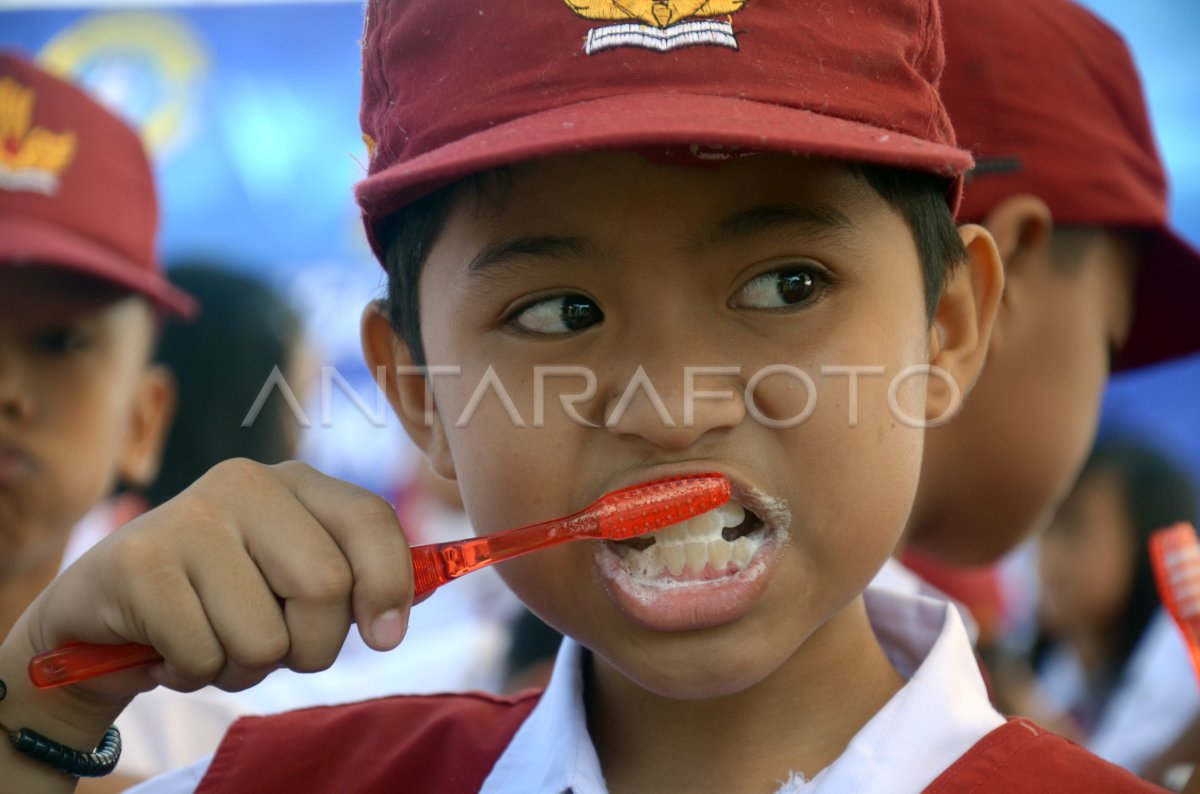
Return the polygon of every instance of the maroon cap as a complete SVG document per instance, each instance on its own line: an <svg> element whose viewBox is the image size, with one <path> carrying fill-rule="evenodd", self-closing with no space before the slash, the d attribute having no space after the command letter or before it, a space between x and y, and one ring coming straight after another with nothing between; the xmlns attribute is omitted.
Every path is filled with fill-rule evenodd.
<svg viewBox="0 0 1200 794"><path fill-rule="evenodd" d="M940 87L961 144L977 157L976 168L969 174L959 220L981 221L1001 199L1025 192L1043 198L1059 224L1101 225L1146 231L1150 237L1140 263L1136 312L1131 336L1118 364L1119 368L1141 366L1200 351L1200 323L1195 318L1195 296L1200 293L1200 255L1168 227L1166 176L1159 159L1136 67L1121 37L1084 8L1066 0L943 0L947 66Z"/></svg>
<svg viewBox="0 0 1200 794"><path fill-rule="evenodd" d="M363 92L361 123L370 154L369 177L356 188L370 236L379 220L417 198L472 173L525 160L585 150L665 148L702 160L765 151L815 155L915 169L946 176L950 206L957 204L962 172L972 164L969 156L954 146L954 135L936 89L943 58L939 17L935 0L754 0L662 0L635 2L611 0L415 0L408 2L369 0L363 40Z"/></svg>
<svg viewBox="0 0 1200 794"><path fill-rule="evenodd" d="M70 269L143 294L167 310L186 317L195 313L195 301L164 279L154 252L158 210L151 167L136 133L74 85L50 75L20 57L0 51L0 264L48 265Z"/></svg>

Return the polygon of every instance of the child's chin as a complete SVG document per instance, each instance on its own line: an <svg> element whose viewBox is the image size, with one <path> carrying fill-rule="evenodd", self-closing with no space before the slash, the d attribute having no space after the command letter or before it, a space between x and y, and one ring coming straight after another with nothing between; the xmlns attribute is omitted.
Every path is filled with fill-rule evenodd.
<svg viewBox="0 0 1200 794"><path fill-rule="evenodd" d="M729 696L751 689L770 675L779 665L759 657L749 657L743 652L730 654L728 659L722 654L698 653L690 649L676 658L671 658L671 654L657 654L652 668L648 669L637 663L615 665L621 676L635 684L641 689L662 698L683 701L695 701Z"/></svg>
<svg viewBox="0 0 1200 794"><path fill-rule="evenodd" d="M727 567L716 571L707 568L701 572L685 571L673 576L665 570L652 577L639 576L632 572L626 560L611 543L596 543L595 569L609 597L625 617L642 627L654 631L688 631L714 628L738 620L750 612L762 597L778 565L781 545L777 532L769 532L745 565Z"/></svg>

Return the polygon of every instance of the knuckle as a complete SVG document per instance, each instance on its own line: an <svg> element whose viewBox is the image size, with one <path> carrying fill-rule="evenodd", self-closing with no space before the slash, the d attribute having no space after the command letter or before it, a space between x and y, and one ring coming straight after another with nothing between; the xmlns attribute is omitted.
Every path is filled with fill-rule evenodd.
<svg viewBox="0 0 1200 794"><path fill-rule="evenodd" d="M341 646L336 647L327 647L295 649L287 657L285 661L289 668L299 673L313 673L322 671L330 667L336 659Z"/></svg>
<svg viewBox="0 0 1200 794"><path fill-rule="evenodd" d="M266 466L246 458L232 458L220 462L210 469L199 482L206 485L211 484L222 488L254 486L262 483L267 477Z"/></svg>
<svg viewBox="0 0 1200 794"><path fill-rule="evenodd" d="M168 660L171 687L180 691L194 691L207 685L218 677L226 663L226 655L218 647L210 650L199 652L192 652Z"/></svg>
<svg viewBox="0 0 1200 794"><path fill-rule="evenodd" d="M370 525L386 525L398 523L395 510L388 501L376 494L366 491L362 491L353 496L347 501L346 512L349 520Z"/></svg>
<svg viewBox="0 0 1200 794"><path fill-rule="evenodd" d="M286 631L279 631L266 636L259 637L245 648L239 649L233 659L241 666L253 669L271 668L275 666L288 655L291 647L291 641Z"/></svg>
<svg viewBox="0 0 1200 794"><path fill-rule="evenodd" d="M267 468L292 476L302 477L311 475L317 472L311 466L301 461L293 460L289 460L273 464Z"/></svg>
<svg viewBox="0 0 1200 794"><path fill-rule="evenodd" d="M334 604L348 601L354 582L353 573L348 562L343 558L329 558L315 563L306 571L302 584L301 596L304 600L320 604Z"/></svg>
<svg viewBox="0 0 1200 794"><path fill-rule="evenodd" d="M162 564L162 545L146 532L130 531L120 536L119 547L106 561L114 574L113 578L118 581L129 581L123 577L133 575L140 577L160 568Z"/></svg>

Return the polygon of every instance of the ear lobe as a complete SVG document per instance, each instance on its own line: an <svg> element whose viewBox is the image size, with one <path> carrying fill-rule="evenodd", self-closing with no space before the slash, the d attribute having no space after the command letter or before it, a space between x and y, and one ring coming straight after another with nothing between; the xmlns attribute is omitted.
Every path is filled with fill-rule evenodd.
<svg viewBox="0 0 1200 794"><path fill-rule="evenodd" d="M943 373L932 373L927 382L927 420L942 422L959 408L960 395L965 397L982 371L1005 282L1005 273L994 241L986 229L977 225L965 225L958 229L969 258L950 273L946 287L939 301L930 331L930 365Z"/></svg>
<svg viewBox="0 0 1200 794"><path fill-rule="evenodd" d="M125 446L120 459L118 470L122 482L133 487L143 487L149 485L158 474L163 448L174 417L177 403L177 386L174 377L165 367L156 365L147 368L136 387Z"/></svg>
<svg viewBox="0 0 1200 794"><path fill-rule="evenodd" d="M409 437L425 454L433 471L445 479L456 480L456 474L442 420L428 388L428 378L409 370L417 365L408 343L395 332L381 302L375 300L364 309L361 324L361 338L364 357L368 366L375 374L377 385L383 391Z"/></svg>

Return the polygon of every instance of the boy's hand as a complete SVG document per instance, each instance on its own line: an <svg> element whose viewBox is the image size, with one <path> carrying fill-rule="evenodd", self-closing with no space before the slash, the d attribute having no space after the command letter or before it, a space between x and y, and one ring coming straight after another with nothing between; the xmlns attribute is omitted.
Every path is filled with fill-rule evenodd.
<svg viewBox="0 0 1200 794"><path fill-rule="evenodd" d="M409 548L390 504L373 494L294 462L269 467L237 459L218 465L181 495L127 525L97 545L45 589L0 647L0 676L9 682L10 698L0 705L0 715L10 727L22 727L14 715L27 710L13 695L38 701L39 721L53 739L68 743L52 726L72 724L86 734L105 728L134 694L160 684L185 692L211 684L232 691L252 686L281 665L299 671L322 670L334 661L353 620L369 646L382 650L396 647L404 634L413 593ZM32 692L26 680L13 687L15 661L72 642L109 643L139 642L154 646L165 662L76 684L63 691Z"/></svg>

